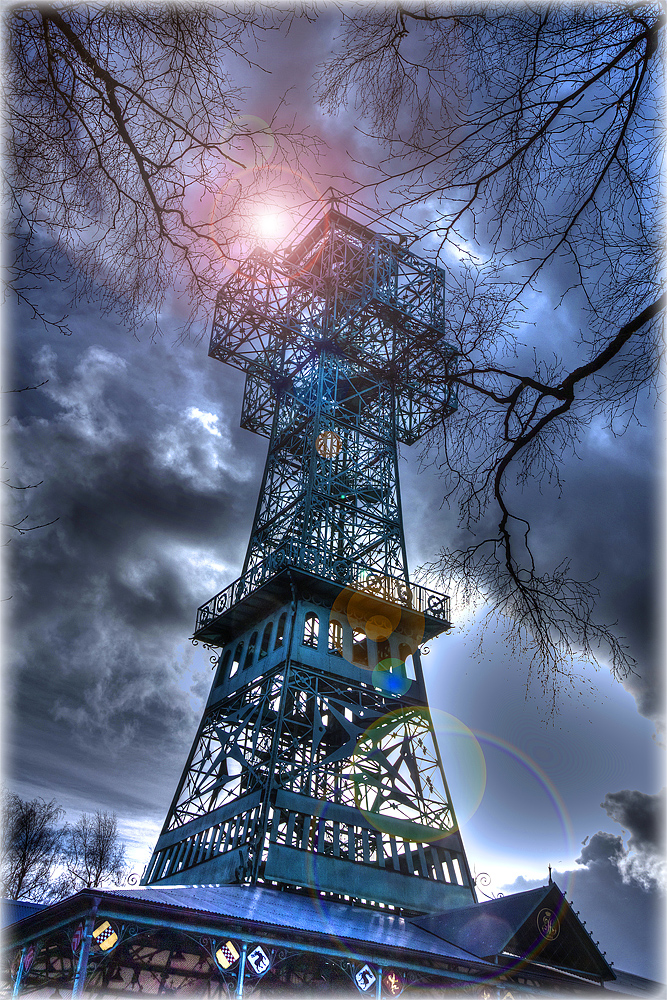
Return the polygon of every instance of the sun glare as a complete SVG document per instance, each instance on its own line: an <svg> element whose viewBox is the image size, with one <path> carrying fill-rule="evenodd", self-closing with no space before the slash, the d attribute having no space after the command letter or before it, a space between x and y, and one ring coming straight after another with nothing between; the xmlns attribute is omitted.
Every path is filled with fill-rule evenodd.
<svg viewBox="0 0 667 1000"><path fill-rule="evenodd" d="M284 233L286 220L284 213L267 211L257 214L257 225L258 235L263 238L273 239L278 238Z"/></svg>

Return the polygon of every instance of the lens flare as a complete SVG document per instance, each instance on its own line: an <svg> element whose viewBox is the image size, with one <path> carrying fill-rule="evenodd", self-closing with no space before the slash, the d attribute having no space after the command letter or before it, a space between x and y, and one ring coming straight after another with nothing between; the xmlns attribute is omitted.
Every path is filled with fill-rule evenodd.
<svg viewBox="0 0 667 1000"><path fill-rule="evenodd" d="M374 686L390 696L399 697L406 693L411 685L411 681L407 674L405 662L397 658L390 657L380 661L372 673L372 682Z"/></svg>
<svg viewBox="0 0 667 1000"><path fill-rule="evenodd" d="M375 721L360 739L353 758L353 769L358 770L356 781L357 787L355 798L365 817L379 830L383 829L383 814L363 808L360 796L365 798L364 757L373 758L387 743L406 736L423 740L428 729L435 732L448 776L457 767L460 773L458 780L466 789L465 796L453 797L458 820L465 822L476 810L482 799L486 782L486 764L482 745L497 749L522 766L539 784L547 794L559 819L560 827L568 846L573 846L573 833L570 818L561 796L551 780L528 755L508 742L490 734L470 729L460 720L448 713L437 710L432 711L432 727L428 721L428 710L402 709ZM564 904L543 906L534 918L534 936L522 954L508 960L510 968L517 971L539 957L544 948L559 935L565 908ZM306 857L306 873L323 920L328 923L329 903L318 875L319 853L310 850ZM323 803L321 815L312 821L312 837L315 842L327 816L329 806ZM473 913L466 928L472 939L484 931ZM385 817L388 833L392 825L390 816ZM347 951L346 943L337 938L342 951ZM337 929L332 926L332 937Z"/></svg>
<svg viewBox="0 0 667 1000"><path fill-rule="evenodd" d="M355 804L372 826L386 834L399 829L396 824L407 821L415 838L421 842L437 840L456 829L457 824L453 815L448 791L443 781L430 713L426 707L407 706L391 712L374 721L359 738L351 760L354 785ZM414 792L415 783L421 787L423 794Z"/></svg>
<svg viewBox="0 0 667 1000"><path fill-rule="evenodd" d="M265 239L279 239L284 233L288 225L284 212L274 211L262 211L257 214L256 221L258 236Z"/></svg>
<svg viewBox="0 0 667 1000"><path fill-rule="evenodd" d="M307 176L282 164L265 163L260 166L249 166L232 175L227 175L221 182L214 199L208 223L208 234L213 244L218 246L220 262L224 265L223 274L228 278L244 267L238 261L243 247L257 238L257 215L262 215L262 207L271 201L283 202L286 207L282 214L284 227L281 237L289 231L289 206L295 203L300 191L309 191L315 203L324 207L323 195ZM257 206L256 213L249 217L243 212L239 212L239 204L247 204L254 200Z"/></svg>
<svg viewBox="0 0 667 1000"><path fill-rule="evenodd" d="M573 826L566 806L554 783L539 765L527 754L507 741L479 730L475 730L476 735L480 742L487 747L498 749L508 757L518 763L534 779L550 801L562 836L564 856L569 859L579 851L575 844ZM567 880L565 884L558 883L562 891L572 896L576 875L576 871L569 871Z"/></svg>
<svg viewBox="0 0 667 1000"><path fill-rule="evenodd" d="M485 756L478 733L470 728L458 718L444 711L432 709L430 714L436 739L459 827L463 827L476 812L482 801L486 787L487 769Z"/></svg>
<svg viewBox="0 0 667 1000"><path fill-rule="evenodd" d="M474 730L481 744L498 749L506 755L520 764L534 779L542 788L551 802L558 820L564 843L564 847L571 853L575 850L573 829L567 808L561 796L553 782L539 765L527 754L507 741L479 730Z"/></svg>
<svg viewBox="0 0 667 1000"><path fill-rule="evenodd" d="M326 459L330 459L338 455L342 447L342 440L338 434L333 431L324 431L317 436L316 443L316 449L319 455Z"/></svg>
<svg viewBox="0 0 667 1000"><path fill-rule="evenodd" d="M221 134L220 141L232 158L240 163L244 169L266 165L274 154L276 142L272 128L265 120L257 116L244 114L236 117L231 120L226 131Z"/></svg>

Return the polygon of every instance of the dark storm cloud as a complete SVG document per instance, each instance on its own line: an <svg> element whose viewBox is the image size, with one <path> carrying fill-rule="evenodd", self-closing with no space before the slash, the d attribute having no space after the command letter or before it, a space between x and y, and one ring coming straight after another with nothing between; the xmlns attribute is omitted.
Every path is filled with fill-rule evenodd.
<svg viewBox="0 0 667 1000"><path fill-rule="evenodd" d="M615 624L614 631L625 639L630 654L635 660L633 671L622 683L635 699L640 712L657 722L661 721L664 707L662 667L656 644L658 579L659 571L655 542L658 530L658 464L653 437L652 423L654 416L651 407L644 402L645 425L630 427L625 435L616 438L598 423L585 429L576 455L567 457L560 468L563 485L562 493L532 490L527 493L529 517L534 530L536 546L543 564L557 565L563 558L571 559L571 574L576 579L592 581L598 592L594 614L597 620Z"/></svg>
<svg viewBox="0 0 667 1000"><path fill-rule="evenodd" d="M618 866L618 861L624 856L625 852L622 837L607 832L599 831L587 840L581 852L580 857L576 859L578 864L587 865Z"/></svg>
<svg viewBox="0 0 667 1000"><path fill-rule="evenodd" d="M657 853L664 848L665 788L658 795L649 795L639 791L626 789L621 791L607 794L602 804L607 814L629 833L628 848L638 852Z"/></svg>
<svg viewBox="0 0 667 1000"><path fill-rule="evenodd" d="M164 343L136 345L106 320L87 331L84 309L72 339L50 338L28 323L14 359L16 384L47 384L15 397L16 414L10 418L13 478L41 486L18 494L17 516L29 515L27 524L56 523L11 540L12 669L5 680L12 705L9 718L6 763L14 781L71 805L163 813L201 711L209 681L207 653L195 661L186 637L191 635L196 607L238 574L255 501L258 448L249 434L238 430L238 384L229 379L233 397L227 403L222 367L207 359L204 346L185 345L173 352ZM118 779L131 768L131 784Z"/></svg>

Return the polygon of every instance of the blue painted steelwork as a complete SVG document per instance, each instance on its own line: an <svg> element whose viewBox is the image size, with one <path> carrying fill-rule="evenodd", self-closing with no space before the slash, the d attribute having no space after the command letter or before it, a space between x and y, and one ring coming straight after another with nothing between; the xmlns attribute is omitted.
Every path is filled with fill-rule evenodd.
<svg viewBox="0 0 667 1000"><path fill-rule="evenodd" d="M319 897L419 913L474 903L476 896L428 711L419 655L420 643L450 628L449 598L409 581L398 478L398 442L412 443L457 407L451 383L457 355L444 339L445 272L357 222L333 201L277 253L256 252L234 274L218 295L209 354L247 373L241 425L269 438L268 453L242 576L198 609L195 638L219 651L211 694L182 777L144 879L145 884L247 883L312 889Z"/></svg>
<svg viewBox="0 0 667 1000"><path fill-rule="evenodd" d="M324 567L320 561L318 548L299 545L293 539L287 541L278 552L274 553L264 562L254 567L205 603L197 611L195 634L205 639L205 629L214 625L215 621L240 601L273 577L286 566L297 566L317 575L324 576ZM447 596L415 583L406 584L402 579L386 577L373 577L369 575L356 582L360 589L434 618L448 628L451 620L450 600Z"/></svg>
<svg viewBox="0 0 667 1000"><path fill-rule="evenodd" d="M243 574L199 609L195 636L212 650L215 675L204 714L141 889L85 890L6 927L10 963L17 969L13 991L62 988L101 994L141 992L237 996L325 988L336 995L366 986L368 997L484 983L484 995L503 998L561 986L569 992L614 976L555 885L478 904L429 713L420 662L420 644L450 627L449 598L408 581L397 470L397 441L411 443L456 407L451 384L455 353L444 341L444 273L352 219L332 200L322 218L308 219L290 246L273 255L257 254L230 279L218 298L210 353L247 372L242 425L269 437L268 457ZM112 926L107 951L95 946L94 913ZM76 959L74 941L86 919L85 943Z"/></svg>
<svg viewBox="0 0 667 1000"><path fill-rule="evenodd" d="M445 275L442 269L415 256L385 236L381 237L331 206L297 243L273 254L255 252L218 294L209 355L247 373L241 426L270 438L269 451L242 579L262 567L261 578L276 565L295 565L341 583L361 584L370 577L408 582L397 468L397 442L412 444L457 407L452 381L457 353L445 340Z"/></svg>

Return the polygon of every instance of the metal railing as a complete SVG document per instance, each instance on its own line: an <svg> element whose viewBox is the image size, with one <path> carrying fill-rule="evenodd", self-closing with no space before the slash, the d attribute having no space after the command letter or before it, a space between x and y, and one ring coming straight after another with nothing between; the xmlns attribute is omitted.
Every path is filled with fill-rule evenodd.
<svg viewBox="0 0 667 1000"><path fill-rule="evenodd" d="M198 632L238 603L288 566L325 578L341 586L368 593L392 603L446 622L450 621L450 598L423 586L394 577L379 574L371 567L347 559L333 560L314 546L305 546L293 540L288 540L265 560L250 569L244 574L201 606L197 612L195 632Z"/></svg>

